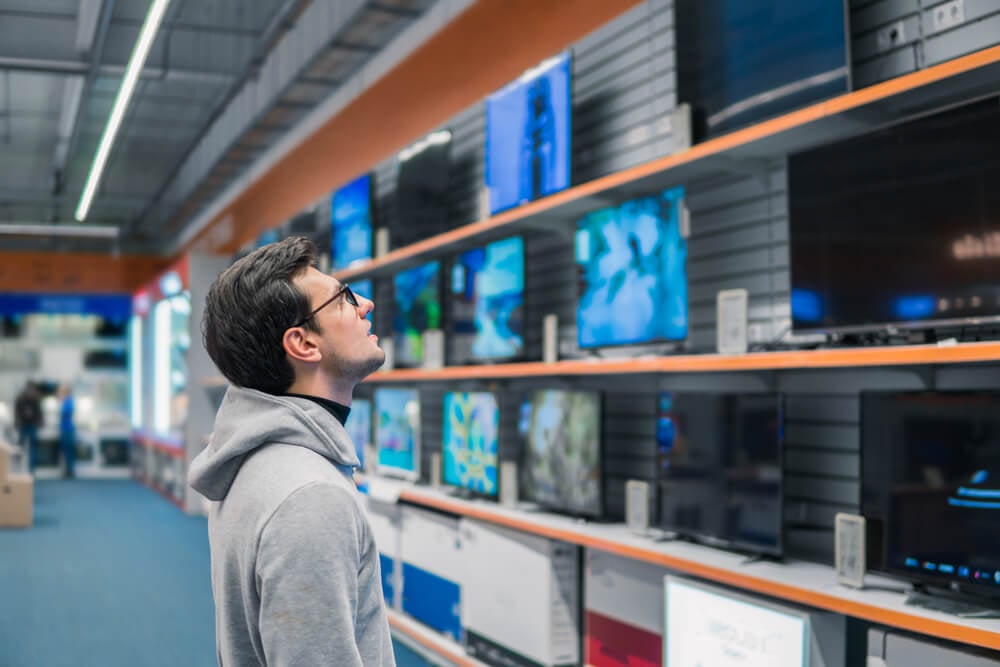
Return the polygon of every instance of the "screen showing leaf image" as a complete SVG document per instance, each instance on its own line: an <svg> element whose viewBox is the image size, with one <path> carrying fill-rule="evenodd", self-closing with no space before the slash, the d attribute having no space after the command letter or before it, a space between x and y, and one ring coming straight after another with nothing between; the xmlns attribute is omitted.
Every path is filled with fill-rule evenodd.
<svg viewBox="0 0 1000 667"><path fill-rule="evenodd" d="M334 270L346 268L360 261L372 259L372 231L370 183L370 176L366 174L337 190L332 197L331 206L331 221L333 230L332 241L332 262Z"/></svg>
<svg viewBox="0 0 1000 667"><path fill-rule="evenodd" d="M354 399L351 404L349 415L345 423L345 427L356 449L361 468L364 469L364 458L366 447L371 445L371 434L372 404L370 400L364 399Z"/></svg>
<svg viewBox="0 0 1000 667"><path fill-rule="evenodd" d="M599 516L602 510L601 447L601 423L600 396L595 393L546 390L535 392L522 409L520 429L525 441L523 468L523 482L526 497L542 505L576 514Z"/></svg>
<svg viewBox="0 0 1000 667"><path fill-rule="evenodd" d="M420 408L418 391L414 389L380 389L375 391L376 433L376 444L378 455L378 465L380 472L416 477L419 473Z"/></svg>
<svg viewBox="0 0 1000 667"><path fill-rule="evenodd" d="M435 261L415 268L403 271L395 276L395 309L393 315L393 328L395 339L395 360L398 365L419 365L423 359L422 335L425 330L441 328L441 307L439 293L439 262Z"/></svg>
<svg viewBox="0 0 1000 667"><path fill-rule="evenodd" d="M495 496L498 488L497 483L499 413L495 395L485 392L451 392L444 395L443 479L446 484L467 489L479 494Z"/></svg>
<svg viewBox="0 0 1000 667"><path fill-rule="evenodd" d="M452 346L456 363L478 360L509 359L520 355L523 350L524 245L520 236L491 243L484 247L467 251L458 257L452 268L451 284L452 302Z"/></svg>
<svg viewBox="0 0 1000 667"><path fill-rule="evenodd" d="M579 279L579 299L577 311L578 345L584 348L683 339L688 335L688 304L686 268L687 244L680 231L680 210L684 193L683 188L674 188L655 196L632 200L617 206L592 212L578 221L575 239L575 248Z"/></svg>

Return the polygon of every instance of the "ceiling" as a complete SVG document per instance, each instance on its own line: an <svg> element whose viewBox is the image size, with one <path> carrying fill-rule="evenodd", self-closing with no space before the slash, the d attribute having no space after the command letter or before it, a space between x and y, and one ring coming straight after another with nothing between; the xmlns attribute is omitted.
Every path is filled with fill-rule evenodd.
<svg viewBox="0 0 1000 667"><path fill-rule="evenodd" d="M86 224L118 227L118 239L77 238L68 236L0 235L0 250L163 253L190 222L271 146L427 10L436 0L171 0L113 148ZM0 0L0 223L79 225L73 218L95 152L150 0ZM299 52L278 62L283 42ZM252 113L246 113L246 98L253 97ZM317 16L326 22L317 28Z"/></svg>

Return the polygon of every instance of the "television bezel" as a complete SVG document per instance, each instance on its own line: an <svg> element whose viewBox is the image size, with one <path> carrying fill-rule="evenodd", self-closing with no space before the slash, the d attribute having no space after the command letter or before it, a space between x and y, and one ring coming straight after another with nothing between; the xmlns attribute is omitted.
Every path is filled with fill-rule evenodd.
<svg viewBox="0 0 1000 667"><path fill-rule="evenodd" d="M499 497L500 488L501 460L500 456L501 434L500 401L496 392L479 390L473 391L463 391L458 390L445 392L442 398L442 410L443 414L442 429L442 443L440 463L441 485L447 488L455 489L463 495L467 495L474 498L497 501ZM448 449L445 442L445 425L448 419L447 410L448 396L454 394L479 394L488 395L492 397L496 406L497 430L497 446L495 467L496 471L496 485L494 493L481 492L466 486L448 481L446 473L447 465L445 453Z"/></svg>
<svg viewBox="0 0 1000 667"><path fill-rule="evenodd" d="M414 482L420 480L422 468L421 462L422 450L422 416L415 434L412 454L414 471L409 470L396 466L382 464L381 458L382 447L380 437L378 398L381 392L390 391L403 391L412 392L416 397L418 406L422 412L420 389L413 387L379 387L374 390L372 399L373 403L373 442L375 449L375 467L378 475Z"/></svg>

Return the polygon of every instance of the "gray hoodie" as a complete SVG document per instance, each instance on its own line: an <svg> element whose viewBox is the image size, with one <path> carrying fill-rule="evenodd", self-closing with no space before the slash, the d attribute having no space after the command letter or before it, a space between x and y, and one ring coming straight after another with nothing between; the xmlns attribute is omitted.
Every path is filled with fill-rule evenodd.
<svg viewBox="0 0 1000 667"><path fill-rule="evenodd" d="M393 666L395 662L383 600L379 560L371 529L350 475L359 462L348 434L336 418L319 405L307 399L272 395L250 389L230 387L218 412L210 445L191 463L189 478L192 487L213 502L208 520L219 663L225 667L257 665L286 666Z"/></svg>

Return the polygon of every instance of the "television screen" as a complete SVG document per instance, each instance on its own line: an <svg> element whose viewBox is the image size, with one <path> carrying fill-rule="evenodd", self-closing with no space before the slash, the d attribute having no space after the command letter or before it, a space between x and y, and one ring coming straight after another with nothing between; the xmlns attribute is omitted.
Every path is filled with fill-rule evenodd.
<svg viewBox="0 0 1000 667"><path fill-rule="evenodd" d="M420 473L420 411L419 392L415 389L380 388L375 390L375 439L379 473L414 480L418 478Z"/></svg>
<svg viewBox="0 0 1000 667"><path fill-rule="evenodd" d="M332 242L332 266L334 270L344 269L356 263L372 258L372 238L371 177L366 174L336 190L332 197L331 206Z"/></svg>
<svg viewBox="0 0 1000 667"><path fill-rule="evenodd" d="M659 522L662 528L681 535L757 553L780 555L782 548L782 471L783 412L781 395L765 394L663 393L658 398L658 432Z"/></svg>
<svg viewBox="0 0 1000 667"><path fill-rule="evenodd" d="M572 514L600 517L603 511L602 474L602 426L600 396L596 393L555 390L536 391L522 406L519 429L524 442L521 470L523 497L542 506Z"/></svg>
<svg viewBox="0 0 1000 667"><path fill-rule="evenodd" d="M395 293L395 309L393 313L393 322L395 361L396 366L415 366L421 364L423 360L422 333L429 329L441 329L441 307L439 289L439 262L435 261L424 265L397 273L394 279Z"/></svg>
<svg viewBox="0 0 1000 667"><path fill-rule="evenodd" d="M468 490L476 494L496 498L498 491L498 450L499 412L496 397L490 392L448 392L444 397L442 479L445 484Z"/></svg>
<svg viewBox="0 0 1000 667"><path fill-rule="evenodd" d="M450 160L452 133L448 130L439 130L428 135L399 153L399 169L396 189L397 213L400 226L405 229L432 229L443 228L448 218L450 186Z"/></svg>
<svg viewBox="0 0 1000 667"><path fill-rule="evenodd" d="M688 324L688 302L686 269L687 243L681 232L681 211L684 188L673 188L654 196L629 201L617 206L594 211L579 220L575 237L575 252L578 269L579 300L577 310L577 344L582 348L686 339Z"/></svg>
<svg viewBox="0 0 1000 667"><path fill-rule="evenodd" d="M861 392L862 511L869 525L871 539L882 544L882 562L869 563L870 568L931 585L965 588L968 592L1000 597L1000 473L1000 392L943 391L935 392Z"/></svg>
<svg viewBox="0 0 1000 667"><path fill-rule="evenodd" d="M353 399L349 415L345 423L345 427L355 447L360 463L360 469L364 470L366 449L372 445L371 431L372 427L372 404L370 400L364 399Z"/></svg>
<svg viewBox="0 0 1000 667"><path fill-rule="evenodd" d="M693 106L698 136L716 136L848 91L850 87L845 3L837 0L814 1L792 0L680 0L675 7L679 97Z"/></svg>
<svg viewBox="0 0 1000 667"><path fill-rule="evenodd" d="M542 63L486 99L485 183L489 189L490 213L495 213L565 189L570 185L571 131L570 53L565 52Z"/></svg>
<svg viewBox="0 0 1000 667"><path fill-rule="evenodd" d="M792 320L795 330L822 331L876 330L886 326L928 328L947 323L972 323L1000 318L1000 187L1000 164L995 147L1000 144L1000 105L996 97L893 126L863 136L791 155L788 161Z"/></svg>
<svg viewBox="0 0 1000 667"><path fill-rule="evenodd" d="M465 252L458 257L452 267L451 285L452 303L452 338L453 362L461 364L469 361L511 359L519 356L524 348L522 311L524 288L524 247L521 237L513 237Z"/></svg>

